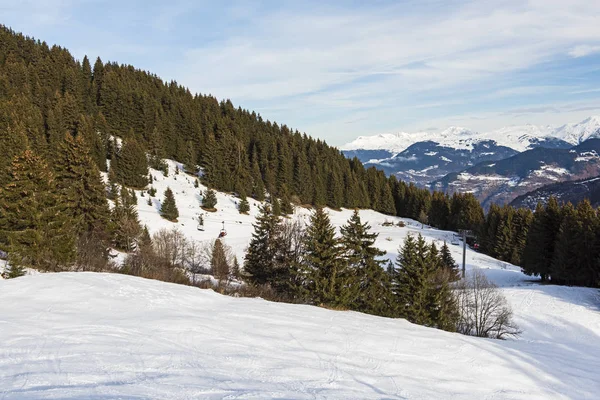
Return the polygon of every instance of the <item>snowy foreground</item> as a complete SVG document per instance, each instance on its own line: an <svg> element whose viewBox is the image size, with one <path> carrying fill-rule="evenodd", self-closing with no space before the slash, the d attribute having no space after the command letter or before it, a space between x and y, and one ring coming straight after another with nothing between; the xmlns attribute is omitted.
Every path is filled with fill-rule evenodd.
<svg viewBox="0 0 600 400"><path fill-rule="evenodd" d="M88 273L59 273L28 276L0 283L0 399L222 399L315 399L445 399L596 399L600 390L600 316L593 303L599 301L595 290L558 287L525 286L504 289L518 314L518 320L525 331L521 339L514 341L485 340L413 325L405 321L369 316L358 313L333 311L309 306L274 303L262 300L221 296L211 291L121 275Z"/></svg>
<svg viewBox="0 0 600 400"><path fill-rule="evenodd" d="M592 289L539 285L522 274L519 268L472 251L467 251L467 270L480 269L499 286L511 304L523 335L517 340L502 341L479 339L413 325L405 321L311 307L221 296L211 291L114 274L74 273L38 274L0 282L0 399L18 399L408 399L599 399L600 387L600 291ZM154 233L162 228L179 228L191 240L204 241L215 240L224 222L227 233L225 240L241 261L252 232L257 203L251 200L251 213L247 216L237 213L235 197L218 192L218 211L205 216L205 231L196 230L200 196L190 176L154 172L157 195L150 206L138 191L138 209L141 221ZM379 235L377 245L393 260L403 239L409 234L421 233L428 242L453 242L453 233L432 229L403 218L407 227L383 226L385 222L398 223L401 219L361 210L361 216ZM158 211L167 185L173 190L181 215L176 225L160 218ZM334 226L345 224L352 210L329 211ZM310 211L298 207L293 218L307 221ZM450 245L455 260L462 261L461 246Z"/></svg>

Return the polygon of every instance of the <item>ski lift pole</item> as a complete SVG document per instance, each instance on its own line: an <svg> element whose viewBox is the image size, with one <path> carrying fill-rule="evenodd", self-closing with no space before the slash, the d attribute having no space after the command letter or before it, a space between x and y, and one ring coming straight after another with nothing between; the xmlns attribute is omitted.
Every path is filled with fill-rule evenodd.
<svg viewBox="0 0 600 400"><path fill-rule="evenodd" d="M462 278L464 279L466 275L466 231L464 230L462 231L463 249L463 253L462 272Z"/></svg>

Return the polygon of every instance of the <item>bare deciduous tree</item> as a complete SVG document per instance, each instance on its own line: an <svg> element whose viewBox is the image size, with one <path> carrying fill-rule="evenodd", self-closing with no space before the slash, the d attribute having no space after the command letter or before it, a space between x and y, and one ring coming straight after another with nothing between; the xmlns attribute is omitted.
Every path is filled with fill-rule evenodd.
<svg viewBox="0 0 600 400"><path fill-rule="evenodd" d="M188 247L186 237L181 231L176 228L172 228L171 230L166 229L162 229L153 235L152 241L155 252L157 256L163 259L173 267L183 265L185 258L185 254Z"/></svg>
<svg viewBox="0 0 600 400"><path fill-rule="evenodd" d="M496 285L489 281L481 271L475 270L465 279L456 284L455 291L460 314L457 331L467 335L503 339L513 336L518 336L521 332L512 319L512 311L505 298Z"/></svg>

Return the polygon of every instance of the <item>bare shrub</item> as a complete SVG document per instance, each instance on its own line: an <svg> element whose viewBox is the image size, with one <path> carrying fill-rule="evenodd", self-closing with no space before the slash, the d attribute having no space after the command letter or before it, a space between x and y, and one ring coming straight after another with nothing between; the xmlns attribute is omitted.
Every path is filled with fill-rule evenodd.
<svg viewBox="0 0 600 400"><path fill-rule="evenodd" d="M187 240L184 234L176 228L169 229L162 229L153 235L152 241L154 250L157 256L165 260L170 265L173 267L183 265L187 248Z"/></svg>
<svg viewBox="0 0 600 400"><path fill-rule="evenodd" d="M466 278L456 284L455 291L460 314L457 326L457 331L464 334L481 337L501 339L517 336L521 333L517 325L513 322L511 309L502 293L495 284L489 281L481 271L476 270Z"/></svg>
<svg viewBox="0 0 600 400"><path fill-rule="evenodd" d="M196 285L196 274L210 274L210 262L212 255L212 241L189 241L187 247L185 254L184 265L187 270L192 274L192 283Z"/></svg>

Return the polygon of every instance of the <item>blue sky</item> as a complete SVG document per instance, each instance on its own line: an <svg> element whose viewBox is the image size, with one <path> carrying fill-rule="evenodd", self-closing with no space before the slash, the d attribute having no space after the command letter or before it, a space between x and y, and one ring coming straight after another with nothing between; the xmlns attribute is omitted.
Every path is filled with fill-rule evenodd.
<svg viewBox="0 0 600 400"><path fill-rule="evenodd" d="M579 121L591 115L600 115L600 1L581 0L481 1L429 0L415 1L200 1L0 0L0 23L31 36L69 48L74 55L132 64L189 87L193 91L231 99L235 104L261 113L265 119L275 120L339 146L361 135L421 130L441 130L452 124L482 131L518 124L559 124Z"/></svg>

